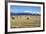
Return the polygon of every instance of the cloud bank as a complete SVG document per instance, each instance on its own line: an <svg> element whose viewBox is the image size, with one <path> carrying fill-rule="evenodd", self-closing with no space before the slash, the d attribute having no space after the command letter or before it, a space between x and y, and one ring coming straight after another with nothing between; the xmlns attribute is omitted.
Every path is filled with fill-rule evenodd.
<svg viewBox="0 0 46 34"><path fill-rule="evenodd" d="M26 11L23 12L25 13L29 13L36 14L40 14L40 12L35 12L26 10Z"/></svg>

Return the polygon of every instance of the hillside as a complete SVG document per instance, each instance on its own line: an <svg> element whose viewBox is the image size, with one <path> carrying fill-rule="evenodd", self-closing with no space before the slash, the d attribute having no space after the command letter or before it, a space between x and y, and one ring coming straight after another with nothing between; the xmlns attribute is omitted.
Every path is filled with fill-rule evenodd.
<svg viewBox="0 0 46 34"><path fill-rule="evenodd" d="M22 15L35 15L38 16L36 15L40 16L40 14L36 14L28 13L11 13L11 16Z"/></svg>

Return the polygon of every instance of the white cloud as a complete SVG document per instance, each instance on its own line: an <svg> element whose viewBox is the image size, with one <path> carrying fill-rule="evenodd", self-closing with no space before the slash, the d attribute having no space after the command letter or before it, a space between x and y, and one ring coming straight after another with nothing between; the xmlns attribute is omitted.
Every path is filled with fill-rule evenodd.
<svg viewBox="0 0 46 34"><path fill-rule="evenodd" d="M31 12L35 14L40 14L40 12Z"/></svg>
<svg viewBox="0 0 46 34"><path fill-rule="evenodd" d="M26 10L26 11L23 12L25 13L32 13L32 11L30 11Z"/></svg>
<svg viewBox="0 0 46 34"><path fill-rule="evenodd" d="M40 12L37 12L37 14L40 14Z"/></svg>
<svg viewBox="0 0 46 34"><path fill-rule="evenodd" d="M37 12L33 12L31 13L35 13Z"/></svg>
<svg viewBox="0 0 46 34"><path fill-rule="evenodd" d="M36 14L40 14L40 12L34 12L26 10L26 11L23 12L25 13L29 13Z"/></svg>

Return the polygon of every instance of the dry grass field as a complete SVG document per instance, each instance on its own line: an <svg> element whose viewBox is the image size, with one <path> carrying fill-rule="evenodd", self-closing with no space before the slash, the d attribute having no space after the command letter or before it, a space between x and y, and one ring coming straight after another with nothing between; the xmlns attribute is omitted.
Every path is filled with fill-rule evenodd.
<svg viewBox="0 0 46 34"><path fill-rule="evenodd" d="M41 24L40 18L41 20L40 16L29 16L23 15L25 16L11 16L10 21L11 25L10 23L12 29L13 28L27 28L36 27L40 27L40 22Z"/></svg>

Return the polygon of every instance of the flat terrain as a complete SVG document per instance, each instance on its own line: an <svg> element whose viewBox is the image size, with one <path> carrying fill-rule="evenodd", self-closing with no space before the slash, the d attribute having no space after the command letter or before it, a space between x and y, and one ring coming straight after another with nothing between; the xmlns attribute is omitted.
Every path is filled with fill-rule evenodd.
<svg viewBox="0 0 46 34"><path fill-rule="evenodd" d="M36 27L40 27L40 22L41 24L40 18L41 20L40 16L29 16L23 15L25 16L11 16L10 21L11 25L10 23L12 29L13 28L29 28Z"/></svg>

